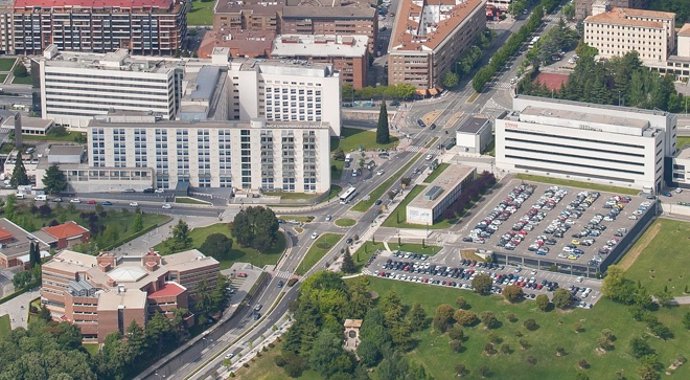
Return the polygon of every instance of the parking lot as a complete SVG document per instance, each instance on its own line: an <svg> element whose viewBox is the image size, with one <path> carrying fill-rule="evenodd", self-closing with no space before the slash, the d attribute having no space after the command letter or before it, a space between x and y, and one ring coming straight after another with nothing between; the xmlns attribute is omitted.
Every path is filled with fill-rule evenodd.
<svg viewBox="0 0 690 380"><path fill-rule="evenodd" d="M545 261L559 265L597 268L612 253L619 254L617 247L643 217L653 206L654 201L639 197L634 197L526 182L514 178L491 198L485 202L485 206L475 213L463 230L462 247L488 250L503 254L498 257L521 257L529 259L529 263L524 260L505 261L543 268L542 264L530 265L534 260Z"/></svg>
<svg viewBox="0 0 690 380"><path fill-rule="evenodd" d="M473 291L471 283L475 276L482 273L490 276L493 280L493 294L501 294L504 287L508 285L517 285L521 287L527 299L533 299L540 294L547 294L551 298L553 292L560 287L570 290L574 297L574 306L585 308L589 308L597 302L600 297L601 281L560 273L508 266L494 263L484 263L462 258L458 250L447 248L433 256L402 252L379 252L369 264L365 273L382 278L438 286L449 287Z"/></svg>

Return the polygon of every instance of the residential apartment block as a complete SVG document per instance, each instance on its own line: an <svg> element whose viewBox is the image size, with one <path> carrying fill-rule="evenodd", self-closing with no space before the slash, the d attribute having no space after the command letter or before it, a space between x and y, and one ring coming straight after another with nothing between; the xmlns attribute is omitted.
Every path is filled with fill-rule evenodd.
<svg viewBox="0 0 690 380"><path fill-rule="evenodd" d="M212 289L219 273L219 263L213 257L207 257L195 249L164 256L152 251L142 255L117 256L109 252L104 252L96 256L63 250L42 266L41 302L49 309L54 320L70 321L79 328L85 340L102 343L109 334L116 332L123 334L133 321L143 327L156 312L172 318L174 310L183 308L188 310L203 281ZM192 320L188 314L187 321Z"/></svg>
<svg viewBox="0 0 690 380"><path fill-rule="evenodd" d="M521 95L513 99L513 111L495 120L496 158L497 169L513 173L527 173L616 185L656 192L664 186L665 173L675 152L676 128L676 115L666 112L600 105Z"/></svg>
<svg viewBox="0 0 690 380"><path fill-rule="evenodd" d="M284 34L276 38L273 43L273 49L270 57L277 59L295 59L309 62L329 64L337 71L342 81L351 85L356 89L360 89L366 85L368 63L368 38L364 35L290 35Z"/></svg>
<svg viewBox="0 0 690 380"><path fill-rule="evenodd" d="M14 46L13 17L12 13L13 9L13 0L0 0L0 53L11 54L14 52Z"/></svg>
<svg viewBox="0 0 690 380"><path fill-rule="evenodd" d="M422 90L432 89L441 85L442 76L450 70L464 52L484 29L486 25L485 7L487 0L400 0L398 6L395 24L392 31L390 44L388 50L388 72L389 84L393 85L403 83L411 84Z"/></svg>
<svg viewBox="0 0 690 380"><path fill-rule="evenodd" d="M675 13L652 11L628 8L611 8L604 3L594 5L592 16L587 17L584 21L584 42L598 50L598 56L602 58L620 57L631 51L638 51L640 60L646 64L665 64L669 57L674 52L676 42Z"/></svg>
<svg viewBox="0 0 690 380"><path fill-rule="evenodd" d="M588 16L592 16L592 5L603 0L574 0L575 8L575 16L576 20L584 20ZM623 8L635 8L642 9L646 7L648 0L606 0L612 7Z"/></svg>
<svg viewBox="0 0 690 380"><path fill-rule="evenodd" d="M60 52L55 44L47 48L39 62L42 110L42 118L54 119L56 123L78 129L84 129L95 115L103 115L114 112L148 112L166 120L175 118L179 104L181 93L182 68L172 61L155 60L142 57L132 58L124 48L105 54Z"/></svg>
<svg viewBox="0 0 690 380"><path fill-rule="evenodd" d="M176 187L179 182L189 183L192 187L240 189L247 191L274 191L320 193L328 191L330 187L329 127L327 123L298 121L266 122L262 120L217 122L211 121L190 122L176 121L157 121L153 118L138 117L133 119L115 116L93 121L88 129L90 170L96 171L100 168L149 168L154 171L156 187L167 189Z"/></svg>
<svg viewBox="0 0 690 380"><path fill-rule="evenodd" d="M141 55L173 55L182 45L187 33L186 17L188 6L188 2L173 0L106 0L102 1L88 0L15 0L13 11L14 47L16 54L40 54L49 46L54 44L61 50L105 53L124 48Z"/></svg>

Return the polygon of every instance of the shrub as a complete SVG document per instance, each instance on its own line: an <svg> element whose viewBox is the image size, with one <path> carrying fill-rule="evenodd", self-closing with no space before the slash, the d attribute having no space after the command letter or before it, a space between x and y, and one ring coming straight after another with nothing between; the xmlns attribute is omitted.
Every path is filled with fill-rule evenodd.
<svg viewBox="0 0 690 380"><path fill-rule="evenodd" d="M534 319L526 319L523 324L526 329L530 331L534 331L538 329L539 327L539 326Z"/></svg>
<svg viewBox="0 0 690 380"><path fill-rule="evenodd" d="M472 326L478 323L479 320L477 316L474 312L463 310L457 310L454 314L454 318L456 322L463 326Z"/></svg>
<svg viewBox="0 0 690 380"><path fill-rule="evenodd" d="M455 325L451 328L448 331L450 339L456 339L460 340L464 338L464 333L462 327L459 325Z"/></svg>
<svg viewBox="0 0 690 380"><path fill-rule="evenodd" d="M450 341L450 345L451 349L455 352L460 352L462 349L462 342L458 339L454 339Z"/></svg>

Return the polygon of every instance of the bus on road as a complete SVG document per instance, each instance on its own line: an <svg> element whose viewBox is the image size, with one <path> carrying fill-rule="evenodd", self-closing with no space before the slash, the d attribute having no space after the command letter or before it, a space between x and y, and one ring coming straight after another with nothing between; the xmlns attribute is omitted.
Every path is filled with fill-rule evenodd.
<svg viewBox="0 0 690 380"><path fill-rule="evenodd" d="M342 204L346 204L350 202L354 197L356 194L356 187L352 186L346 190L342 193L341 193L339 197L341 205Z"/></svg>

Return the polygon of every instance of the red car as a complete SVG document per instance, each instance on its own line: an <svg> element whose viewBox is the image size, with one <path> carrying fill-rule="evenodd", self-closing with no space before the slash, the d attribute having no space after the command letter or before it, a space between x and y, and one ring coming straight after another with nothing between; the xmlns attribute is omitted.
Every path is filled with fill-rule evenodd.
<svg viewBox="0 0 690 380"><path fill-rule="evenodd" d="M90 205L95 205L97 202L94 200L88 200L86 203Z"/></svg>

